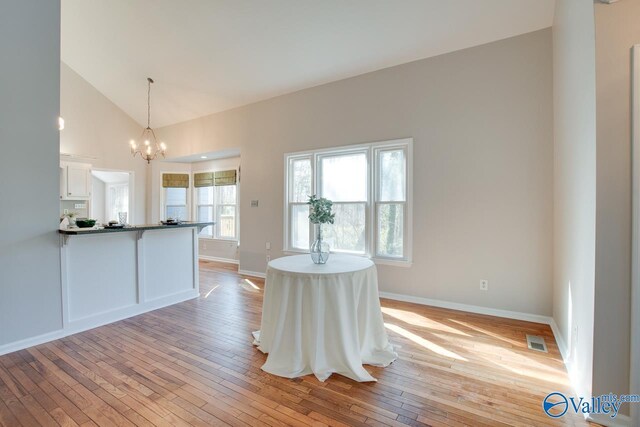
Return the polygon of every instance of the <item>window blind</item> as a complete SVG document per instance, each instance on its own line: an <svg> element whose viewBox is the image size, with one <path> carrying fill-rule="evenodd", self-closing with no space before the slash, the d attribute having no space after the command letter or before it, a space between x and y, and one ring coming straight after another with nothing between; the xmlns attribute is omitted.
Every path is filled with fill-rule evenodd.
<svg viewBox="0 0 640 427"><path fill-rule="evenodd" d="M206 172L202 173L195 173L194 176L194 187L209 187L214 186L214 173L212 172Z"/></svg>
<svg viewBox="0 0 640 427"><path fill-rule="evenodd" d="M236 170L229 170L225 171L218 171L214 173L214 186L235 185L236 183Z"/></svg>
<svg viewBox="0 0 640 427"><path fill-rule="evenodd" d="M189 188L189 174L170 174L166 173L162 175L162 183L164 188Z"/></svg>

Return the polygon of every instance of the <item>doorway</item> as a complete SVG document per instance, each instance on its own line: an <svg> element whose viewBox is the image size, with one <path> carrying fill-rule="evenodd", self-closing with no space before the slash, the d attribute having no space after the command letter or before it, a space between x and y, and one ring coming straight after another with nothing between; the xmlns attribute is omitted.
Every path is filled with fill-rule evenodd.
<svg viewBox="0 0 640 427"><path fill-rule="evenodd" d="M111 170L103 169L92 169L92 193L91 197L92 217L100 223L107 223L110 221L120 221L120 216L126 217L125 223L131 223L133 216L133 204L134 172L130 171Z"/></svg>

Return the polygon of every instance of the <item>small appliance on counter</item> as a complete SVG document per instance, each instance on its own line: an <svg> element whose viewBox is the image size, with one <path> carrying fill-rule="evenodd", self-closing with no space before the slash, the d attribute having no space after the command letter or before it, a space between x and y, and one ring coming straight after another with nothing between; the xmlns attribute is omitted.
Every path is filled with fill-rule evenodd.
<svg viewBox="0 0 640 427"><path fill-rule="evenodd" d="M177 225L181 224L181 221L177 219L172 218L168 218L167 220L160 221L162 225L168 225L166 226L173 225Z"/></svg>
<svg viewBox="0 0 640 427"><path fill-rule="evenodd" d="M126 224L115 221L111 220L113 221L109 221L109 223L104 225L104 228L109 229L113 229L124 228Z"/></svg>

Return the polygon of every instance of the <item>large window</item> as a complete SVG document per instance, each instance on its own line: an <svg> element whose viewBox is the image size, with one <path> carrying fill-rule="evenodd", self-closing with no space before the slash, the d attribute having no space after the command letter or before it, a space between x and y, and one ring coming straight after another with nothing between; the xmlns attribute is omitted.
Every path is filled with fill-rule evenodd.
<svg viewBox="0 0 640 427"><path fill-rule="evenodd" d="M238 217L237 200L237 185L220 185L218 186L195 187L195 204L196 220L202 222L215 221L217 225L205 227L199 235L212 238L222 239L237 240Z"/></svg>
<svg viewBox="0 0 640 427"><path fill-rule="evenodd" d="M189 218L188 214L187 193L187 188L170 188L164 188L164 219L188 220Z"/></svg>
<svg viewBox="0 0 640 427"><path fill-rule="evenodd" d="M309 210L306 204L309 195L314 194L333 200L334 224L323 226L324 235L332 251L356 254L392 261L406 262L410 260L410 171L412 140L407 139L286 155L285 247L289 251L307 251L313 238L313 229L308 219Z"/></svg>

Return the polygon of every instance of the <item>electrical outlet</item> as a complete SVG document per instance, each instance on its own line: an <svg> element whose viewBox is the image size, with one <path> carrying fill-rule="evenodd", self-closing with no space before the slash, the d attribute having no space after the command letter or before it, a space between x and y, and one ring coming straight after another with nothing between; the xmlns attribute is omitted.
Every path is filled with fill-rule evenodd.
<svg viewBox="0 0 640 427"><path fill-rule="evenodd" d="M271 257L269 256L271 255L267 255L266 257L266 261L267 263L270 262Z"/></svg>
<svg viewBox="0 0 640 427"><path fill-rule="evenodd" d="M270 242L266 242L266 246L265 244L266 250L270 250L271 247Z"/></svg>
<svg viewBox="0 0 640 427"><path fill-rule="evenodd" d="M259 200L251 200L251 207L258 207L259 205Z"/></svg>
<svg viewBox="0 0 640 427"><path fill-rule="evenodd" d="M63 213L66 215L70 212L69 211L68 209L64 209Z"/></svg>
<svg viewBox="0 0 640 427"><path fill-rule="evenodd" d="M489 281L484 279L482 280L480 280L480 290L484 291L488 291L489 289Z"/></svg>

